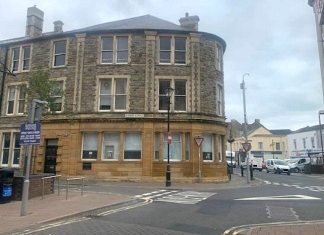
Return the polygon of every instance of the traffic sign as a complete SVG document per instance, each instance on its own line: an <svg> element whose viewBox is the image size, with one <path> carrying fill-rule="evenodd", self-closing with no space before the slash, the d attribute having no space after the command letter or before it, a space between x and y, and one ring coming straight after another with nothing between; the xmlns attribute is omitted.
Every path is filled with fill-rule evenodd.
<svg viewBox="0 0 324 235"><path fill-rule="evenodd" d="M198 137L194 138L194 139L198 147L200 147L204 139L204 138L201 137Z"/></svg>
<svg viewBox="0 0 324 235"><path fill-rule="evenodd" d="M29 123L27 124L21 124L20 131L20 145L39 145L40 143L40 136L41 124L39 123Z"/></svg>
<svg viewBox="0 0 324 235"><path fill-rule="evenodd" d="M245 152L248 152L251 148L251 143L242 143L243 148Z"/></svg>
<svg viewBox="0 0 324 235"><path fill-rule="evenodd" d="M171 144L172 140L172 134L170 130L168 133L168 144Z"/></svg>

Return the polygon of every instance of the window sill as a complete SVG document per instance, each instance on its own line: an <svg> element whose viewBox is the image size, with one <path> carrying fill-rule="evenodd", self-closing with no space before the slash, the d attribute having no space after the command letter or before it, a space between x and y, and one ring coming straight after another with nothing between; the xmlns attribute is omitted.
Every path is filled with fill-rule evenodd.
<svg viewBox="0 0 324 235"><path fill-rule="evenodd" d="M59 66L52 66L53 69L60 68L64 68L68 66L66 65L61 65Z"/></svg>

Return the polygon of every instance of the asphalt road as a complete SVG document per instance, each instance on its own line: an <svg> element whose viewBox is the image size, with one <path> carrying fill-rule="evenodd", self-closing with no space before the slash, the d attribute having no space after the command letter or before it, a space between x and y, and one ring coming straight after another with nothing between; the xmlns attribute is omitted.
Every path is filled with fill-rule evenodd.
<svg viewBox="0 0 324 235"><path fill-rule="evenodd" d="M219 189L202 191L182 190L167 190L150 188L120 187L97 185L87 185L86 190L102 191L133 195L137 195L138 203L145 201L145 204L137 207L130 207L120 208L117 212L115 208L105 211L97 211L84 217L74 218L72 222L67 221L57 226L29 234L58 234L62 235L67 234L121 234L125 235L130 234L189 234L220 235L226 230L234 227L253 224L274 223L289 221L295 222L308 220L324 220L323 209L324 176L313 175L307 176L303 174L279 175L255 171L253 176L262 180L262 185L254 187L243 187L228 189ZM240 169L234 169L238 173Z"/></svg>

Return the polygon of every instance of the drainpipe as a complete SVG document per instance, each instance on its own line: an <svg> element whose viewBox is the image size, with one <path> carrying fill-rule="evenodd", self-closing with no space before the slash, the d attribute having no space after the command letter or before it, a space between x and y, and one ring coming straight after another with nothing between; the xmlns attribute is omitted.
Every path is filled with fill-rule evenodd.
<svg viewBox="0 0 324 235"><path fill-rule="evenodd" d="M3 63L4 67L4 71L2 71L2 81L1 86L0 101L0 117L2 113L3 94L4 90L5 78L7 71L6 72L7 65L8 49L8 47L5 48L5 52L4 65Z"/></svg>

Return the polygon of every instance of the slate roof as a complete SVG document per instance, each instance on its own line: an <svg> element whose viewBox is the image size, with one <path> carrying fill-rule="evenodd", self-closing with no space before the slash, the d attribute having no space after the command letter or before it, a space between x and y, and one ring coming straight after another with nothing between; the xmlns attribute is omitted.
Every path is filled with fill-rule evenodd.
<svg viewBox="0 0 324 235"><path fill-rule="evenodd" d="M37 40L41 40L47 38L51 38L62 37L67 36L71 34L81 33L102 32L115 32L145 30L153 30L157 31L168 32L185 33L194 32L202 34L205 36L213 38L219 41L222 45L225 53L226 46L226 42L220 37L216 35L209 33L199 31L195 31L185 28L173 23L159 18L148 14L149 15L145 15L126 19L110 22L100 24L74 30L59 33L55 32L47 32L42 34L42 36L29 38L30 37L22 37L4 40L0 41L0 45L7 44L11 44L22 43Z"/></svg>
<svg viewBox="0 0 324 235"><path fill-rule="evenodd" d="M293 132L289 129L279 129L275 130L269 130L272 134L277 135L287 135L292 133Z"/></svg>
<svg viewBox="0 0 324 235"><path fill-rule="evenodd" d="M75 30L71 31L69 31L74 33L88 31L86 32L105 30L135 30L139 29L143 30L147 29L148 30L166 30L187 31L191 31L187 29L182 27L178 25L170 22L151 15L142 15L144 16L135 17L127 19L110 22L100 24Z"/></svg>
<svg viewBox="0 0 324 235"><path fill-rule="evenodd" d="M312 126L307 126L299 129L293 132L294 133L301 133L305 132L314 131L320 130L320 125L316 125ZM321 124L321 128L324 132L324 124Z"/></svg>

